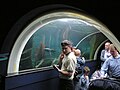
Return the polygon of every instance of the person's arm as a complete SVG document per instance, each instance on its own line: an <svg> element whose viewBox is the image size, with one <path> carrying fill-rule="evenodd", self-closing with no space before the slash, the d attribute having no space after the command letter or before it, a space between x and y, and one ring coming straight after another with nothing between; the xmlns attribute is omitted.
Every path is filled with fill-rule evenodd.
<svg viewBox="0 0 120 90"><path fill-rule="evenodd" d="M85 78L81 77L80 80L80 84L81 86L85 86L87 82Z"/></svg>
<svg viewBox="0 0 120 90"><path fill-rule="evenodd" d="M106 72L107 74L109 64L109 60L106 60L102 66L101 69L100 73L101 71L101 77L103 77L104 79Z"/></svg>
<svg viewBox="0 0 120 90"><path fill-rule="evenodd" d="M89 77L90 76L86 76L86 83L87 89L89 86L89 82L90 84Z"/></svg>
<svg viewBox="0 0 120 90"><path fill-rule="evenodd" d="M72 76L73 71L67 71L59 70L59 72L67 76Z"/></svg>
<svg viewBox="0 0 120 90"><path fill-rule="evenodd" d="M58 61L59 59L58 63L60 69L61 68L63 57L64 59L64 54L62 52L59 56Z"/></svg>
<svg viewBox="0 0 120 90"><path fill-rule="evenodd" d="M56 66L58 65L53 65L54 68L59 72L67 76L72 76L73 71L65 71L61 70Z"/></svg>
<svg viewBox="0 0 120 90"><path fill-rule="evenodd" d="M100 59L101 61L105 61L104 54L105 54L105 50L102 50L101 52Z"/></svg>

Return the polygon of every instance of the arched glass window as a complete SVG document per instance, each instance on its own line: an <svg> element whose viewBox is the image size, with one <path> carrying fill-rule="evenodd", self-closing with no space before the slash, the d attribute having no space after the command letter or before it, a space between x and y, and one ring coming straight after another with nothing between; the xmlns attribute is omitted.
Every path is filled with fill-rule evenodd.
<svg viewBox="0 0 120 90"><path fill-rule="evenodd" d="M82 51L82 55L88 60L94 60L94 53L101 42L105 41L107 39L98 29L93 26L88 24L87 22L82 22L84 21L74 18L67 18L62 17L54 20L49 21L46 23L41 27L38 24L38 27L35 33L31 36L26 45L22 53L22 55L20 61L20 70L30 68L43 67L50 66L53 64L58 62L58 58L61 51L61 47L60 44L62 40L67 39L73 42L73 45L80 49Z"/></svg>
<svg viewBox="0 0 120 90"><path fill-rule="evenodd" d="M11 61L10 62L15 68L9 66L8 71L8 73L22 71L22 70L26 70L40 68L48 67L55 63L57 64L58 60L58 57L61 51L61 47L60 44L62 40L67 39L73 42L73 45L80 49L82 51L82 55L84 56L86 60L96 60L96 58L95 56L97 52L96 52L99 48L101 44L102 43L109 39L112 42L116 45L120 44L119 43L115 37L108 29L108 28L101 23L95 19L89 16L79 12L65 11L56 11L37 18L30 23L27 27L23 29L23 31L18 38L13 48L10 58ZM17 61L12 62L13 59Z"/></svg>

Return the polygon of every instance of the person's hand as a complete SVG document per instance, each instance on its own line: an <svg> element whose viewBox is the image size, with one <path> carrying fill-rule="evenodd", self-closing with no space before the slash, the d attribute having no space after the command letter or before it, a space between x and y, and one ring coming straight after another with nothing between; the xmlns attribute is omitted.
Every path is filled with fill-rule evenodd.
<svg viewBox="0 0 120 90"><path fill-rule="evenodd" d="M57 67L58 66L54 64L53 67L54 68L58 71L59 71L61 70Z"/></svg>
<svg viewBox="0 0 120 90"><path fill-rule="evenodd" d="M61 61L64 57L64 53L61 53L60 55L60 59Z"/></svg>
<svg viewBox="0 0 120 90"><path fill-rule="evenodd" d="M54 64L53 63L53 68L57 69L55 68L58 67Z"/></svg>

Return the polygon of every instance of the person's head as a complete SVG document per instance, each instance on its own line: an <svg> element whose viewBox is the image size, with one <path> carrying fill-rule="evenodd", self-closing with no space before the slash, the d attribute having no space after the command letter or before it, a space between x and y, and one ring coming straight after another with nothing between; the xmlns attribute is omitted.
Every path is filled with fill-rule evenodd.
<svg viewBox="0 0 120 90"><path fill-rule="evenodd" d="M75 55L76 56L81 56L81 51L78 49L77 49L74 51Z"/></svg>
<svg viewBox="0 0 120 90"><path fill-rule="evenodd" d="M110 44L110 47L109 47L111 55L114 57L116 57L118 53L116 47L112 44Z"/></svg>
<svg viewBox="0 0 120 90"><path fill-rule="evenodd" d="M89 74L90 70L91 69L87 66L86 65L83 69L84 74L87 75Z"/></svg>
<svg viewBox="0 0 120 90"><path fill-rule="evenodd" d="M109 50L110 42L106 42L105 45L105 49L108 50Z"/></svg>
<svg viewBox="0 0 120 90"><path fill-rule="evenodd" d="M72 51L72 42L68 40L63 40L61 43L62 48L62 52L67 55L69 53Z"/></svg>

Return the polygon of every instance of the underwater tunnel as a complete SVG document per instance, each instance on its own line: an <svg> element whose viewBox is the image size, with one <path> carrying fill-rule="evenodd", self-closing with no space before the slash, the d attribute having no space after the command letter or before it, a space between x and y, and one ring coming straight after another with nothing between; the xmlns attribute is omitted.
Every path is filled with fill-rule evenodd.
<svg viewBox="0 0 120 90"><path fill-rule="evenodd" d="M85 12L76 8L70 6L58 5L54 5L52 6L46 6L37 8L31 11L22 17L16 23L12 28L8 35L3 44L3 50L7 48L9 48L9 53L7 53L8 57L7 75L5 79L5 90L18 90L16 89L22 90L24 89L29 90L41 88L39 89L43 90L47 90L47 88L50 88L50 90L57 90L58 80L58 73L53 69L52 65L58 63L58 57L61 51L61 47L60 44L62 40L67 39L71 41L75 47L79 48L88 63L89 66L93 68L95 63L90 63L93 62L97 62L99 58L99 53L105 42L108 41L112 42L120 52L120 43L115 36L107 27L107 26L102 23L93 16L92 16ZM7 43L10 42L8 47ZM56 83L56 86L54 86L54 83ZM45 86L48 85L48 87Z"/></svg>

